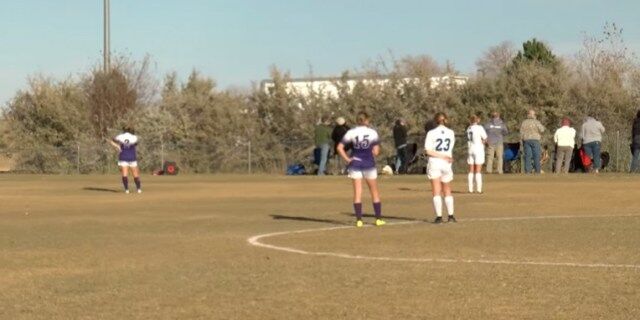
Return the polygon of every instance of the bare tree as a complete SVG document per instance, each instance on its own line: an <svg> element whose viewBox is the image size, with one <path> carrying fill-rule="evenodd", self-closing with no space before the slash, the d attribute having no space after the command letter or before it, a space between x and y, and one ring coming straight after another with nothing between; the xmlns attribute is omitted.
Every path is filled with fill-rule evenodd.
<svg viewBox="0 0 640 320"><path fill-rule="evenodd" d="M489 48L483 55L483 56L476 61L476 66L478 71L482 76L491 77L495 77L511 63L516 54L516 50L512 42L506 41Z"/></svg>

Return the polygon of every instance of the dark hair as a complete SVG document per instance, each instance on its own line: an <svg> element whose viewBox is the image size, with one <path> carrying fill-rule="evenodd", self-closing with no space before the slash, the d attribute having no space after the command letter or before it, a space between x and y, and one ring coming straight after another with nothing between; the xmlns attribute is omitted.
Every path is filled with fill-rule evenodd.
<svg viewBox="0 0 640 320"><path fill-rule="evenodd" d="M471 115L469 118L469 122L473 124L474 123L480 121L480 117L477 115Z"/></svg>
<svg viewBox="0 0 640 320"><path fill-rule="evenodd" d="M436 124L441 125L445 124L447 120L447 117L445 113L443 112L437 112L434 117L434 122L435 120Z"/></svg>
<svg viewBox="0 0 640 320"><path fill-rule="evenodd" d="M130 134L135 134L135 129L133 127L129 126L125 126L121 129L125 132L132 133Z"/></svg>
<svg viewBox="0 0 640 320"><path fill-rule="evenodd" d="M362 111L358 113L356 117L356 123L359 125L364 125L370 118L369 114L363 111Z"/></svg>
<svg viewBox="0 0 640 320"><path fill-rule="evenodd" d="M636 116L636 118L640 118L640 110L638 110Z"/></svg>

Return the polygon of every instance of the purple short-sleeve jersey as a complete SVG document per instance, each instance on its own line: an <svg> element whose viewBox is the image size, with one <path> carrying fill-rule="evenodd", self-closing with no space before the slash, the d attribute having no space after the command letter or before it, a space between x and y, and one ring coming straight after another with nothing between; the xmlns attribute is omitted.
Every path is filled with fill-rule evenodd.
<svg viewBox="0 0 640 320"><path fill-rule="evenodd" d="M138 142L137 136L127 132L126 132L119 135L114 138L114 142L118 143L120 145L121 151L119 155L119 161L129 161L127 162L137 161L136 150L136 146Z"/></svg>
<svg viewBox="0 0 640 320"><path fill-rule="evenodd" d="M343 138L341 142L344 146L349 145L352 147L351 156L353 160L348 167L353 169L364 170L374 168L376 167L375 160L373 153L373 147L379 144L379 138L378 134L374 129L364 126L358 126L348 131Z"/></svg>

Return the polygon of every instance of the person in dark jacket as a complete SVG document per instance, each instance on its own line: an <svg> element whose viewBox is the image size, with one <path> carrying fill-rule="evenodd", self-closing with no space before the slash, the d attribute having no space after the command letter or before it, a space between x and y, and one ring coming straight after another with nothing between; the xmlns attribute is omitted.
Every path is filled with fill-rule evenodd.
<svg viewBox="0 0 640 320"><path fill-rule="evenodd" d="M395 168L396 174L402 174L406 173L407 169L408 154L407 145L407 129L406 122L402 119L397 119L393 128L393 134L397 155L396 159Z"/></svg>
<svg viewBox="0 0 640 320"><path fill-rule="evenodd" d="M638 110L636 117L634 120L632 128L632 139L631 150L633 158L631 163L630 172L640 172L640 110Z"/></svg>
<svg viewBox="0 0 640 320"><path fill-rule="evenodd" d="M341 141L346 133L350 128L346 123L346 121L343 117L339 117L335 120L336 124L333 129L331 135L332 140L334 143L334 156L338 157L338 160L336 162L337 168L340 173L344 174L346 170L346 164L342 163L338 153L337 152L337 146Z"/></svg>
<svg viewBox="0 0 640 320"><path fill-rule="evenodd" d="M425 132L425 134L427 133L438 126L438 125L433 119L429 119L425 124L424 128Z"/></svg>

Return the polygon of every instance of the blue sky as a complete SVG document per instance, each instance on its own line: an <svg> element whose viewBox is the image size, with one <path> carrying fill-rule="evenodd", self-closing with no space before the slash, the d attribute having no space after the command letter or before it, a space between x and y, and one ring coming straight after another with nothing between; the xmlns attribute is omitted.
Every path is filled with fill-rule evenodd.
<svg viewBox="0 0 640 320"><path fill-rule="evenodd" d="M268 77L269 66L275 65L297 77L308 75L310 65L315 75L322 76L338 75L342 70L358 68L368 61L392 52L396 56L427 54L443 63L448 60L464 73L474 73L474 61L488 48L503 41L511 41L518 45L533 37L546 40L559 55L571 55L580 48L584 33L598 36L605 22L614 22L624 28L624 38L634 51L640 52L640 1L552 0L523 1L511 0L457 1L397 0L393 1L281 0L180 0L111 0L112 50L138 59L149 53L154 63L154 72L160 78L169 71L176 71L183 79L194 68L215 79L222 88L233 86L249 87L251 83ZM41 74L59 79L81 74L100 62L102 46L102 0L8 0L0 2L0 105L4 105L17 90L25 87L28 75Z"/></svg>

